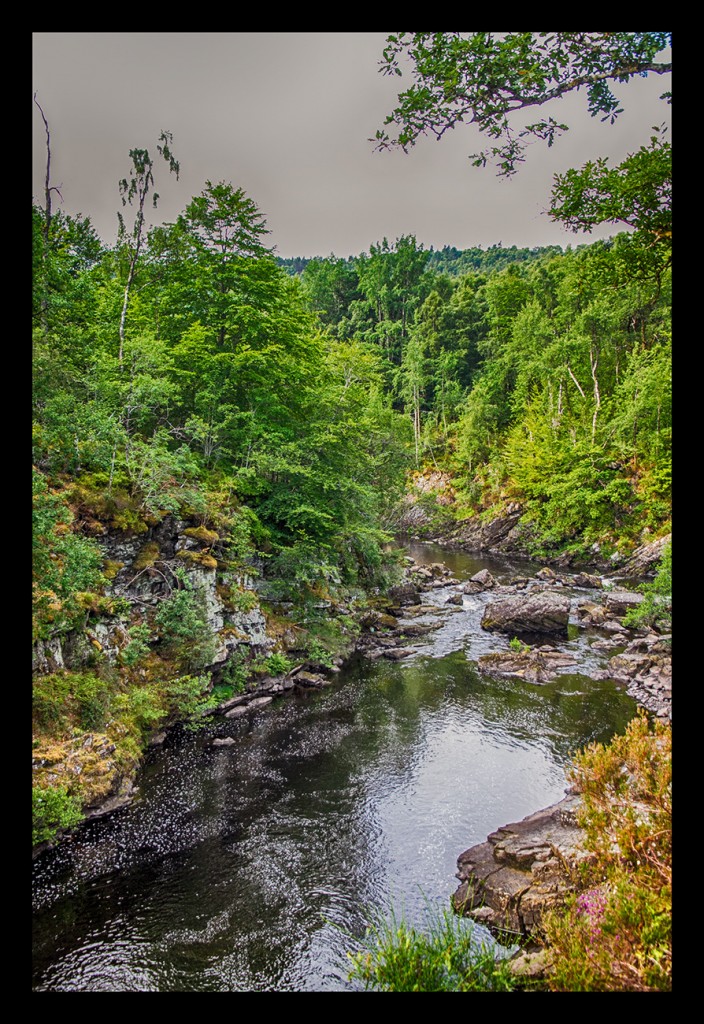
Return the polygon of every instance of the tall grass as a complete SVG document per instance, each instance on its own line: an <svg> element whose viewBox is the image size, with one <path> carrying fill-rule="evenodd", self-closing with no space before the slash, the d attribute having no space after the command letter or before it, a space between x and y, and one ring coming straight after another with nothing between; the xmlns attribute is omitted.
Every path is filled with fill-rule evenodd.
<svg viewBox="0 0 704 1024"><path fill-rule="evenodd" d="M365 990L406 992L469 991L511 991L515 988L506 959L501 958L495 949L477 937L476 929L471 923L447 910L431 913L427 930L420 931L392 913L386 918L376 913L362 940L362 949L347 954L352 964L349 979L363 982Z"/></svg>

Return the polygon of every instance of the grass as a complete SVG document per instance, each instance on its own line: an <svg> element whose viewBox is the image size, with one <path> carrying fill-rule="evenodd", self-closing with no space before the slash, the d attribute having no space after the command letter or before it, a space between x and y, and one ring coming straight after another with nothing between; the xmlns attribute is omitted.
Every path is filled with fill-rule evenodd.
<svg viewBox="0 0 704 1024"><path fill-rule="evenodd" d="M348 953L352 966L348 979L362 981L365 991L421 992L511 991L516 988L506 960L498 956L495 948L477 937L476 927L445 909L431 913L427 930L421 931L396 916L393 911L387 919L375 911L363 939L361 949Z"/></svg>

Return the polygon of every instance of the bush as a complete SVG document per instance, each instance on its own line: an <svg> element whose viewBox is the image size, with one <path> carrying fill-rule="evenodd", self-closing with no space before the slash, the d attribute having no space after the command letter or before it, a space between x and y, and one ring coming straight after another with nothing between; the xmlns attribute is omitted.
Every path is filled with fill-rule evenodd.
<svg viewBox="0 0 704 1024"><path fill-rule="evenodd" d="M33 721L38 730L57 735L66 732L72 725L85 730L99 729L104 725L111 707L111 687L108 681L92 673L74 673L65 671L34 678L32 700Z"/></svg>
<svg viewBox="0 0 704 1024"><path fill-rule="evenodd" d="M77 798L69 795L64 787L51 788L33 787L32 792L32 842L33 846L45 841L51 841L57 834L61 830L73 827L82 820L82 812L80 803Z"/></svg>
<svg viewBox="0 0 704 1024"><path fill-rule="evenodd" d="M574 896L563 913L553 912L545 921L545 938L553 953L553 968L549 981L550 988L561 991L671 991L671 918L672 914L671 825L671 731L669 725L657 721L651 728L644 713L630 722L627 731L608 746L593 744L575 758L569 778L581 790L583 802L580 821L586 831L585 847L594 854L594 862L585 869L578 894Z"/></svg>
<svg viewBox="0 0 704 1024"><path fill-rule="evenodd" d="M645 596L644 600L636 607L629 610L624 617L623 621L625 625L636 628L644 626L661 627L671 629L672 623L672 575L671 542L664 547L662 557L655 577L652 582L643 584L638 588Z"/></svg>
<svg viewBox="0 0 704 1024"><path fill-rule="evenodd" d="M178 661L182 668L189 672L201 670L211 663L215 655L215 640L208 624L204 596L201 590L194 587L185 571L181 571L178 575L180 586L168 599L161 603L155 617L155 624L159 632L165 652Z"/></svg>
<svg viewBox="0 0 704 1024"><path fill-rule="evenodd" d="M398 922L392 913L390 921L379 919L366 931L363 950L348 954L353 965L348 978L362 980L366 990L397 992L476 991L510 991L515 987L506 961L497 958L494 950L478 940L470 923L446 910L431 919L428 933L420 932L402 921Z"/></svg>

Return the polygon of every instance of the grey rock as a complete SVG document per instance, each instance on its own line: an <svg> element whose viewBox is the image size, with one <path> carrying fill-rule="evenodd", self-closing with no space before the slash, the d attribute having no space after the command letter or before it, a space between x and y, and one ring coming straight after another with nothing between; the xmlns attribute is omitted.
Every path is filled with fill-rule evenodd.
<svg viewBox="0 0 704 1024"><path fill-rule="evenodd" d="M569 795L562 800L515 823L507 824L488 836L486 842L476 845L459 855L457 876L461 883L452 898L455 911L482 921L498 938L510 941L527 938L537 933L544 913L548 910L561 906L573 887L570 876L590 855L585 851L583 831L575 824L575 812L579 804L579 796Z"/></svg>
<svg viewBox="0 0 704 1024"><path fill-rule="evenodd" d="M481 622L481 628L515 634L526 633L539 633L558 634L566 637L570 608L570 599L565 595L546 592L537 594L519 595L490 603L486 606Z"/></svg>
<svg viewBox="0 0 704 1024"><path fill-rule="evenodd" d="M510 652L493 653L480 656L478 660L478 666L481 672L493 676L522 679L535 684L542 684L550 681L567 669L576 664L576 660L571 654L558 652L550 649L542 648L525 652Z"/></svg>

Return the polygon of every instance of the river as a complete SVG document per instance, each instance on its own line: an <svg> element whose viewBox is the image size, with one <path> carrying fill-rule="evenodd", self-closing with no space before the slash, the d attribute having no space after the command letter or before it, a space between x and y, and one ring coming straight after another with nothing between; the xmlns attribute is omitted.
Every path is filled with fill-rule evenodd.
<svg viewBox="0 0 704 1024"><path fill-rule="evenodd" d="M401 662L353 660L325 690L281 698L238 719L213 719L199 732L172 729L163 747L147 752L135 803L106 817L85 823L55 848L40 855L33 864L33 991L355 991L346 955L376 915L392 913L419 927L451 903L458 854L497 828L561 799L566 785L565 769L574 750L624 731L637 706L621 687L576 672L543 686L479 676L474 663L479 654L506 648L507 639L484 633L478 626L485 595L466 596L463 608L444 607L446 592L437 590L430 599L443 609L443 627L423 638L412 658ZM536 573L539 565L445 551L431 545L410 545L410 553L421 562L444 561L461 580L486 567L499 579ZM574 651L584 672L604 662L590 647L588 634L574 626L563 648ZM215 735L235 737L234 746L212 747Z"/></svg>

